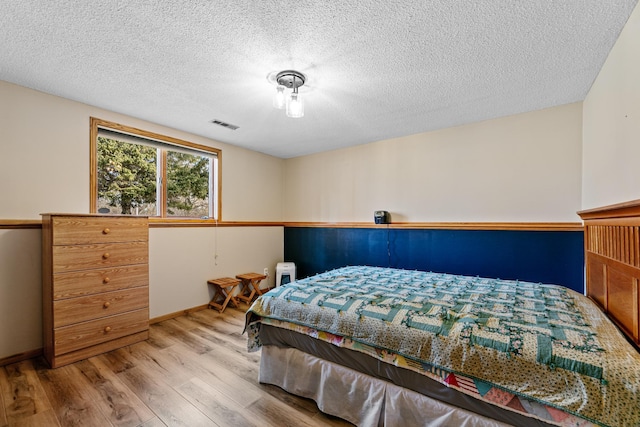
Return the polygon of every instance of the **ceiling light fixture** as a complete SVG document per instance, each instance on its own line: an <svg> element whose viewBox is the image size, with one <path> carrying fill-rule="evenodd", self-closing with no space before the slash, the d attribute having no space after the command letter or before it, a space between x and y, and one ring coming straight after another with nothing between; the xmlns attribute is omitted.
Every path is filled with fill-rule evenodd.
<svg viewBox="0 0 640 427"><path fill-rule="evenodd" d="M302 73L292 70L280 71L276 76L277 87L275 96L274 94L273 104L275 108L281 109L286 107L286 113L287 117L296 118L304 117L304 105L303 100L298 92L298 88L303 85L304 85L306 78ZM291 95L286 96L284 92L285 88L292 89Z"/></svg>

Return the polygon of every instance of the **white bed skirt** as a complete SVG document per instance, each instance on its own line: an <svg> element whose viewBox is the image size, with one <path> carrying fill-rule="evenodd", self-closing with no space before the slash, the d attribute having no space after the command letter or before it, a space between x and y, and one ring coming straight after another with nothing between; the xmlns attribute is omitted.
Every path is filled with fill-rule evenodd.
<svg viewBox="0 0 640 427"><path fill-rule="evenodd" d="M386 427L435 426L478 427L503 427L508 425L433 399L383 380L372 377L342 366L313 356L293 348L282 348L274 346L263 346L262 351L259 382L278 386L290 393L312 399L317 403L320 410L328 414L336 416L362 427L382 426Z"/></svg>

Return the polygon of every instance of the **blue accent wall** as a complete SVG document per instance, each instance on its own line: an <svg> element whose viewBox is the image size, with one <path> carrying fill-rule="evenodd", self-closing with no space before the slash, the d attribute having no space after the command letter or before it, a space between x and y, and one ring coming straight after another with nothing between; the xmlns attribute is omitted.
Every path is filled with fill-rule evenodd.
<svg viewBox="0 0 640 427"><path fill-rule="evenodd" d="M464 230L370 228L340 228L284 227L284 249L285 261L296 263L298 279L346 265L366 265L451 273L456 274L559 284L584 294L584 266L583 233L575 231Z"/></svg>

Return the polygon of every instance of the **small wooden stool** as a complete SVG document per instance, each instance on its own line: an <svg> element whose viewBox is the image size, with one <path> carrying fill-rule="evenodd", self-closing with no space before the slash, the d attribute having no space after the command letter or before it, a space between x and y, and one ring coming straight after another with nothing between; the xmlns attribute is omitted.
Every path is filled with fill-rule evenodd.
<svg viewBox="0 0 640 427"><path fill-rule="evenodd" d="M236 278L241 280L243 286L238 295L237 298L249 304L253 301L254 297L257 293L258 297L264 293L260 288L260 284L262 280L266 279L266 275L255 273L246 273L235 276Z"/></svg>
<svg viewBox="0 0 640 427"><path fill-rule="evenodd" d="M214 294L209 304L209 308L216 308L221 314L225 309L230 302L233 307L238 307L236 300L232 295L234 288L240 284L240 280L228 277L209 280L206 282L214 286ZM218 303L219 298L223 300L222 304Z"/></svg>

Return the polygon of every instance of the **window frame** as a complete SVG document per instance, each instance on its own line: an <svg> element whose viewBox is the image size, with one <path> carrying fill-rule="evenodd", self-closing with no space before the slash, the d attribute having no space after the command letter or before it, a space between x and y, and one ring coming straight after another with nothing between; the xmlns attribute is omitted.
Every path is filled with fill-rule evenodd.
<svg viewBox="0 0 640 427"><path fill-rule="evenodd" d="M197 152L203 152L217 157L217 186L213 189L215 194L209 196L216 198L214 217L209 219L167 216L166 166L166 150L160 150L162 164L161 171L162 189L158 202L160 206L160 216L148 216L153 222L180 223L208 223L221 221L222 205L221 191L222 187L222 151L219 149L190 142L176 138L96 118L91 116L90 121L90 202L89 213L97 213L98 195L97 152L98 134L100 128L151 140L165 145L172 146ZM214 170L210 172L213 178Z"/></svg>

